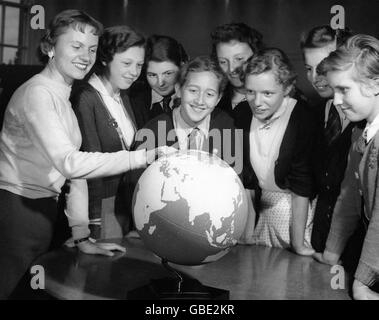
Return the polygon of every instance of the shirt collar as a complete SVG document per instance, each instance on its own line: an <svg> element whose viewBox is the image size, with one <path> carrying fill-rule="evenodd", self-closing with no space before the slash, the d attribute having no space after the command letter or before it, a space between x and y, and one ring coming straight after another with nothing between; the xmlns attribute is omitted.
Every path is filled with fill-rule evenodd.
<svg viewBox="0 0 379 320"><path fill-rule="evenodd" d="M176 123L176 129L179 129L185 131L186 135L190 134L194 128L186 123L182 117L180 111L182 107L183 106L179 106L179 107L174 109L173 112L174 120ZM210 124L210 115L211 117L210 113L201 123L195 127L199 128L205 137L208 137L209 130Z"/></svg>
<svg viewBox="0 0 379 320"><path fill-rule="evenodd" d="M156 103L161 103L163 101L164 97L158 94L155 90L151 90L152 94L151 95L151 104L150 108L152 108L153 104ZM176 97L176 95L174 92L171 96L171 100L169 105L171 109L173 104L173 103Z"/></svg>
<svg viewBox="0 0 379 320"><path fill-rule="evenodd" d="M114 94L115 95L110 95L103 82L100 78L101 77L97 76L94 72L88 81L88 83L100 93L104 96L109 97L117 101L121 100L120 99L120 93Z"/></svg>
<svg viewBox="0 0 379 320"><path fill-rule="evenodd" d="M163 99L164 98L155 91L156 90L150 90L152 91L152 95L150 96L152 96L151 105L153 105L153 104L158 102L159 104Z"/></svg>
<svg viewBox="0 0 379 320"><path fill-rule="evenodd" d="M286 112L287 108L290 104L296 104L297 101L294 99L290 97L285 97L281 105L278 109L272 116L269 120L263 121L256 119L257 120L259 124L258 128L261 129L269 129L273 123L277 120Z"/></svg>
<svg viewBox="0 0 379 320"><path fill-rule="evenodd" d="M364 131L364 135L366 138L366 143L368 143L376 134L379 129L379 113L371 123L367 123L365 128Z"/></svg>

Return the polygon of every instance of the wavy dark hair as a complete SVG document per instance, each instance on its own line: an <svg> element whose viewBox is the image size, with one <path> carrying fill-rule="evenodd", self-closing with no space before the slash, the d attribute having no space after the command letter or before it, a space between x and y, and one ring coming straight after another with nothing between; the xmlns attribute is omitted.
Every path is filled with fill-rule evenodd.
<svg viewBox="0 0 379 320"><path fill-rule="evenodd" d="M250 60L247 65L245 74L245 78L250 75L254 75L261 74L265 72L272 71L275 75L277 82L281 84L286 88L290 86L295 84L297 75L290 61L286 55L283 51L277 48L268 48L263 50L257 55Z"/></svg>
<svg viewBox="0 0 379 320"><path fill-rule="evenodd" d="M243 43L247 43L255 54L263 48L262 34L244 23L237 23L233 22L233 23L226 24L216 27L214 31L211 33L212 49L211 54L213 58L217 58L216 48L219 43L226 43L231 41L236 40Z"/></svg>
<svg viewBox="0 0 379 320"><path fill-rule="evenodd" d="M168 61L173 63L180 68L184 63L188 62L189 58L182 44L175 39L171 37L163 35L152 35L147 39L145 61L147 63L150 61L159 62L163 62Z"/></svg>
<svg viewBox="0 0 379 320"><path fill-rule="evenodd" d="M145 48L146 44L145 37L140 33L128 26L124 25L110 27L105 29L102 35L99 40L99 44L96 65L96 72L103 74L107 69L107 64L113 60L115 54L123 52L132 47L141 47Z"/></svg>

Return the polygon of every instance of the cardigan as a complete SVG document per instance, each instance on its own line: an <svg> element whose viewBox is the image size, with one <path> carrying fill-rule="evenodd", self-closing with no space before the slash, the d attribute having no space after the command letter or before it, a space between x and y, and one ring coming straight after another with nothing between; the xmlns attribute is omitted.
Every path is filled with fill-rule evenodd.
<svg viewBox="0 0 379 320"><path fill-rule="evenodd" d="M244 100L239 103L233 108L232 106L233 86L229 83L225 89L223 95L218 104L217 107L227 113L233 118L235 122L235 126L249 131L251 122L252 112L247 100ZM301 104L306 108L310 110L310 108L307 102L305 97L298 88L295 88L292 97L297 100L299 104Z"/></svg>
<svg viewBox="0 0 379 320"><path fill-rule="evenodd" d="M150 114L149 114L152 98L152 94L150 86L144 81L140 81L136 80L129 89L129 95L132 108L136 119L137 129L141 128L150 120Z"/></svg>
<svg viewBox="0 0 379 320"><path fill-rule="evenodd" d="M355 123L349 123L339 136L328 146L324 136L326 102L325 101L316 109L315 116L317 123L317 137L315 146L312 157L312 165L316 191L318 198L315 211L314 222L311 242L316 251L324 251L325 244L330 227L331 218L337 198L340 193L341 184L344 177L348 155L351 144L351 136Z"/></svg>
<svg viewBox="0 0 379 320"><path fill-rule="evenodd" d="M216 108L220 109L227 113L231 117L235 120L235 126L239 128L243 128L248 125L246 120L251 112L251 110L246 100L239 103L233 108L232 105L233 88L229 83L223 93L223 95L218 104Z"/></svg>
<svg viewBox="0 0 379 320"><path fill-rule="evenodd" d="M242 179L243 156L242 155L243 135L242 131L235 128L233 119L226 113L216 107L210 115L209 133L213 130L219 130L221 134L220 145L216 139L213 139L211 133L203 143L210 149L204 151L212 152L215 147L218 151L217 155L231 166ZM178 139L176 134L173 136L168 136L168 133L175 131L174 127L173 116L166 114L161 114L147 123L144 128L138 131L136 135L136 149L146 143L145 129L154 134L154 142L147 145L148 150L154 147L165 145L172 146L177 143ZM222 134L224 129L230 130L230 143L224 139L228 138L228 136ZM164 132L160 129L164 127Z"/></svg>
<svg viewBox="0 0 379 320"><path fill-rule="evenodd" d="M318 192L325 192L326 186L329 186L326 192L336 199L340 191L340 185L342 181L347 163L347 158L351 143L351 139L352 131L355 125L354 123L349 123L339 136L339 137L334 140L330 146L327 146L324 134L324 121L326 104L323 107L317 108L315 114L317 126L317 137L312 159L312 166L314 170L315 179ZM326 171L329 175L324 175Z"/></svg>
<svg viewBox="0 0 379 320"><path fill-rule="evenodd" d="M138 129L142 128L148 121L152 120L153 117L150 110L152 103L152 89L146 81L137 81L129 88L129 94L132 108L135 115L137 126ZM175 98L172 102L174 109L178 104ZM160 113L164 113L163 108Z"/></svg>
<svg viewBox="0 0 379 320"><path fill-rule="evenodd" d="M122 150L122 146L121 141L116 129L110 125L108 113L93 86L86 82L83 82L76 88L71 97L71 101L82 133L82 140L81 150L91 152L101 152L108 153ZM99 217L101 210L101 200L105 198L115 196L122 190L120 197L129 202L132 194L131 186L128 190L128 172L122 174L87 180L89 192L89 212L91 218ZM121 90L120 95L126 110L130 118L134 125L137 123L127 94L125 90Z"/></svg>
<svg viewBox="0 0 379 320"><path fill-rule="evenodd" d="M275 182L280 189L287 189L300 196L311 198L314 194L314 188L312 176L311 161L311 154L314 143L316 131L316 127L309 108L305 106L305 103L298 101L295 106L292 112L280 146L278 158L275 161L275 166L274 170ZM249 130L245 126L243 139L244 149L244 173L243 173L245 188L255 190L260 190L257 177L250 162L250 151ZM252 113L249 118L250 124L252 119Z"/></svg>

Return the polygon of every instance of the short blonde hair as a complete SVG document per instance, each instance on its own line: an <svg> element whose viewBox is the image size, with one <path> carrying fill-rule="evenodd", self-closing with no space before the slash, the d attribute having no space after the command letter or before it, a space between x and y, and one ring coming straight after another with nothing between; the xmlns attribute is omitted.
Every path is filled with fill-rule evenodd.
<svg viewBox="0 0 379 320"><path fill-rule="evenodd" d="M94 35L100 36L103 32L103 25L91 16L84 12L79 10L73 9L69 9L61 12L56 15L50 23L48 28L45 33L40 42L40 45L38 49L38 56L41 62L46 64L48 61L48 53L55 45L59 36L64 33L70 27L74 29L79 31L84 32L85 26L90 25L93 29Z"/></svg>
<svg viewBox="0 0 379 320"><path fill-rule="evenodd" d="M317 70L321 75L331 71L344 71L353 67L356 75L356 80L362 82L379 77L379 40L369 35L359 34L349 38L345 44L340 47L335 51L330 53L329 56L322 61L317 68Z"/></svg>

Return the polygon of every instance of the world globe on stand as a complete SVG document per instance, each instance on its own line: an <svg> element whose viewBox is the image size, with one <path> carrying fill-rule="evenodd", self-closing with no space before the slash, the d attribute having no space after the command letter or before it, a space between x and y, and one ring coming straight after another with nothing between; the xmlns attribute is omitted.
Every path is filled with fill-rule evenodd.
<svg viewBox="0 0 379 320"><path fill-rule="evenodd" d="M159 158L146 169L138 181L133 198L133 213L136 227L146 247L164 260L183 265L198 265L215 261L225 255L241 236L246 223L248 211L247 198L241 181L235 171L225 162L217 156L201 151L191 150L177 152L171 155Z"/></svg>

